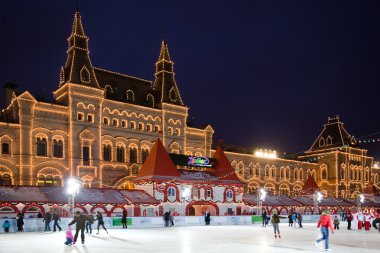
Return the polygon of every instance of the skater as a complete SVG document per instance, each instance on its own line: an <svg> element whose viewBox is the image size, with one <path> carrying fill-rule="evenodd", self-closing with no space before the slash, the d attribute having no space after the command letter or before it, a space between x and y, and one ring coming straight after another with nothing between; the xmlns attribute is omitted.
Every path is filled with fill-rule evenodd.
<svg viewBox="0 0 380 253"><path fill-rule="evenodd" d="M46 212L45 216L43 220L44 223L45 221L45 231L51 231L50 224L50 223L52 219L52 214L51 216L50 212Z"/></svg>
<svg viewBox="0 0 380 253"><path fill-rule="evenodd" d="M103 228L106 232L108 235L108 232L104 225L104 222L102 214L98 211L97 210L96 219L98 221L97 232L98 230L97 235L99 234L99 229L101 225Z"/></svg>
<svg viewBox="0 0 380 253"><path fill-rule="evenodd" d="M73 239L73 237L71 227L70 225L68 228L68 231L66 233L66 240L64 244L70 246L72 245L74 237Z"/></svg>
<svg viewBox="0 0 380 253"><path fill-rule="evenodd" d="M41 212L39 212L37 216L37 218L43 218L43 216Z"/></svg>
<svg viewBox="0 0 380 253"><path fill-rule="evenodd" d="M121 221L123 228L127 228L127 211L124 210L123 213L121 220Z"/></svg>
<svg viewBox="0 0 380 253"><path fill-rule="evenodd" d="M264 210L262 214L262 227L265 227L267 223L267 212Z"/></svg>
<svg viewBox="0 0 380 253"><path fill-rule="evenodd" d="M170 226L174 226L174 219L173 214L170 210L169 213L169 222Z"/></svg>
<svg viewBox="0 0 380 253"><path fill-rule="evenodd" d="M9 232L10 224L11 223L7 220L5 220L3 224L4 232L7 233Z"/></svg>
<svg viewBox="0 0 380 253"><path fill-rule="evenodd" d="M274 235L276 239L277 237L278 235L278 238L282 238L281 237L279 229L280 217L278 215L276 210L274 210L273 213L271 220L272 225L274 229Z"/></svg>
<svg viewBox="0 0 380 253"><path fill-rule="evenodd" d="M165 227L168 227L169 225L170 216L169 218L170 215L169 212L165 212L163 216L165 223Z"/></svg>
<svg viewBox="0 0 380 253"><path fill-rule="evenodd" d="M369 231L370 229L372 216L367 212L364 216L364 223L365 231Z"/></svg>
<svg viewBox="0 0 380 253"><path fill-rule="evenodd" d="M91 213L87 215L86 226L86 233L88 233L92 234L92 225L94 222L94 218L92 214Z"/></svg>
<svg viewBox="0 0 380 253"><path fill-rule="evenodd" d="M339 230L340 220L339 222L338 216L335 216L334 220L333 224L334 222L334 229Z"/></svg>
<svg viewBox="0 0 380 253"><path fill-rule="evenodd" d="M81 241L83 245L85 241L84 228L85 230L85 223L87 219L87 216L83 214L82 215L80 211L76 211L74 218L68 225L69 227L74 224L76 223L76 232L75 232L73 244L75 244L76 243L79 232L80 230L81 234Z"/></svg>
<svg viewBox="0 0 380 253"><path fill-rule="evenodd" d="M297 222L297 213L294 212L292 215L292 220L294 224L294 228L298 227L296 226Z"/></svg>
<svg viewBox="0 0 380 253"><path fill-rule="evenodd" d="M58 223L58 221L62 221L61 220L57 212L55 211L53 211L53 213L52 218L54 222L53 227L53 232L56 232L56 227L58 227L60 233L61 229L62 230Z"/></svg>
<svg viewBox="0 0 380 253"><path fill-rule="evenodd" d="M293 226L293 221L292 214L290 214L288 215L289 225L287 226Z"/></svg>
<svg viewBox="0 0 380 253"><path fill-rule="evenodd" d="M334 233L334 227L333 229L331 218L328 211L324 210L326 211L323 211L322 215L319 221L318 220L317 228L320 228L321 226L321 232L323 237L315 241L315 246L318 246L318 243L322 241L323 240L325 240L325 251L329 251L331 250L329 247L329 228L331 231L331 233Z"/></svg>
<svg viewBox="0 0 380 253"><path fill-rule="evenodd" d="M302 217L301 213L298 213L297 216L299 227L299 228L303 228L302 223Z"/></svg>
<svg viewBox="0 0 380 253"><path fill-rule="evenodd" d="M351 230L351 223L353 219L353 217L350 211L349 210L346 214L346 218L345 218L347 221L348 226L347 227L348 230Z"/></svg>
<svg viewBox="0 0 380 253"><path fill-rule="evenodd" d="M24 231L23 227L24 223L24 213L20 213L18 214L17 215L17 224L18 232L22 232Z"/></svg>
<svg viewBox="0 0 380 253"><path fill-rule="evenodd" d="M205 216L205 223L206 225L210 225L211 218L210 217L210 212L206 211Z"/></svg>

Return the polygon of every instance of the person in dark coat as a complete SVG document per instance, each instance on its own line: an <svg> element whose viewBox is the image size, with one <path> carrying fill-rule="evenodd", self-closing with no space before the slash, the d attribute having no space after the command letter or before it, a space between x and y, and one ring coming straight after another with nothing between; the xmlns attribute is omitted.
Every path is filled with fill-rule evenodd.
<svg viewBox="0 0 380 253"><path fill-rule="evenodd" d="M104 222L102 214L98 211L97 210L96 219L98 222L97 231L98 229L97 236L99 233L99 229L101 225L103 228L106 232L108 235L108 232L104 225Z"/></svg>
<svg viewBox="0 0 380 253"><path fill-rule="evenodd" d="M57 212L55 211L53 211L53 213L52 218L54 222L53 227L53 232L56 232L56 228L57 226L60 232L62 230L58 223L58 221L61 221L59 216Z"/></svg>
<svg viewBox="0 0 380 253"><path fill-rule="evenodd" d="M267 222L267 213L265 210L262 214L262 225L263 227L266 226Z"/></svg>
<svg viewBox="0 0 380 253"><path fill-rule="evenodd" d="M41 212L39 212L37 216L37 218L43 218L43 216Z"/></svg>
<svg viewBox="0 0 380 253"><path fill-rule="evenodd" d="M290 214L288 215L289 225L287 226L293 226L293 221L292 214Z"/></svg>
<svg viewBox="0 0 380 253"><path fill-rule="evenodd" d="M351 230L351 223L353 219L353 216L351 212L349 210L346 214L347 226L348 224L347 229L350 230Z"/></svg>
<svg viewBox="0 0 380 253"><path fill-rule="evenodd" d="M83 245L85 241L85 237L84 232L86 220L88 219L86 215L82 214L81 213L80 211L76 211L74 218L68 225L69 226L76 224L76 232L74 236L74 240L73 244L75 244L76 243L79 232L80 230L81 232L81 241Z"/></svg>
<svg viewBox="0 0 380 253"><path fill-rule="evenodd" d="M121 222L123 226L123 228L127 228L127 211L123 211L123 216L122 214Z"/></svg>
<svg viewBox="0 0 380 253"><path fill-rule="evenodd" d="M52 214L51 216L50 212L46 212L45 216L43 220L44 223L45 221L45 231L51 231L50 224L50 223L52 219Z"/></svg>
<svg viewBox="0 0 380 253"><path fill-rule="evenodd" d="M17 224L18 230L19 232L23 232L24 231L23 228L24 222L23 218L24 220L24 215L23 213L19 213L18 215L17 213Z"/></svg>
<svg viewBox="0 0 380 253"><path fill-rule="evenodd" d="M92 225L94 222L94 218L92 214L91 213L87 215L86 228L86 233L88 233L92 234Z"/></svg>
<svg viewBox="0 0 380 253"><path fill-rule="evenodd" d="M301 213L297 213L297 221L298 219L299 228L303 228L302 223L302 214Z"/></svg>
<svg viewBox="0 0 380 253"><path fill-rule="evenodd" d="M165 227L168 227L169 226L170 216L169 212L165 212L163 216L165 223Z"/></svg>
<svg viewBox="0 0 380 253"><path fill-rule="evenodd" d="M205 218L205 223L206 225L210 225L211 217L210 216L210 212L206 211Z"/></svg>

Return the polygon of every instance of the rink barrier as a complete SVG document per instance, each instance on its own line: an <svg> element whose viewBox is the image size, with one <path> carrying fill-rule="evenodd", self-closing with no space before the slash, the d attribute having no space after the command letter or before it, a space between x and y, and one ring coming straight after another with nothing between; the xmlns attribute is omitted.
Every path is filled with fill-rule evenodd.
<svg viewBox="0 0 380 253"><path fill-rule="evenodd" d="M220 225L238 225L261 224L262 220L261 216L250 216L211 216L211 225L217 226ZM165 223L162 217L127 217L127 224L129 228L141 228L164 227ZM174 226L196 226L205 225L204 216L174 216ZM45 230L45 224L42 218L25 218L23 227L25 232L36 232ZM122 228L121 217L104 217L105 228ZM4 233L3 225L5 220L9 221L11 225L10 228L10 232L15 232L17 229L16 219L12 218L13 219L0 219L0 233ZM316 223L320 217L319 215L303 215L303 223ZM58 223L65 231L67 227L72 220L72 218L61 218L61 222ZM287 216L283 215L280 223L287 223L288 221ZM95 229L98 223L95 221L91 228ZM49 224L52 231L54 222Z"/></svg>

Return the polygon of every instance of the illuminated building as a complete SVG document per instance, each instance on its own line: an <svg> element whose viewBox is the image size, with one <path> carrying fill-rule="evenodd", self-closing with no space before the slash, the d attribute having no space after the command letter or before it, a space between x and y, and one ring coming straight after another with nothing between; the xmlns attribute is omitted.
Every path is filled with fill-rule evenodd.
<svg viewBox="0 0 380 253"><path fill-rule="evenodd" d="M2 113L2 122L0 122L0 185L19 185L64 186L64 179L73 176L81 179L85 187L100 188L106 187L131 188L138 185L133 179L137 176L143 163L148 156L157 138L161 139L164 146L169 153L208 157L212 157L216 151L212 148L213 128L209 125L203 129L188 126L188 110L181 97L174 75L173 62L170 57L167 43L163 41L158 59L155 65L155 80L151 81L94 67L89 56L88 38L84 31L78 11L74 17L72 32L68 39L67 60L60 72L60 82L54 94L55 101L51 103L40 101L29 92L17 93L12 86L6 86L7 104ZM367 150L356 147L355 139L345 131L338 117L329 120L322 132L310 149L304 153L288 157L265 151L254 152L224 151L240 180L246 184L246 190L253 190L263 187L275 194L297 195L301 190L309 173L313 176L321 190L329 195L349 197L355 196L362 191L370 181L379 184L379 170L373 167L373 158L367 155Z"/></svg>

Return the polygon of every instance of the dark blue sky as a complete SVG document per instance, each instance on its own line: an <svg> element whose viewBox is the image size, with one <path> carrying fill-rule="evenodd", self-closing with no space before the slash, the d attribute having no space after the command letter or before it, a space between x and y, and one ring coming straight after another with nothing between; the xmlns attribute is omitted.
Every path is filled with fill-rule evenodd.
<svg viewBox="0 0 380 253"><path fill-rule="evenodd" d="M380 131L379 103L380 91L380 1L303 1L273 1L267 0L247 1L100 1L80 0L80 9L86 34L91 38L89 43L93 65L114 71L152 80L162 38L167 40L171 57L175 64L176 79L183 99L198 124L210 123L216 131L215 138L231 144L276 149L283 152L299 152L308 149L321 130L328 117L339 114L349 132L357 137ZM0 84L7 82L19 83L21 90L50 94L58 85L60 67L66 61L67 38L70 34L75 8L75 1L14 1L0 1ZM380 142L366 146L376 158L380 158Z"/></svg>

